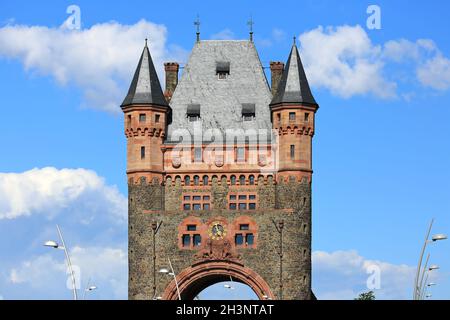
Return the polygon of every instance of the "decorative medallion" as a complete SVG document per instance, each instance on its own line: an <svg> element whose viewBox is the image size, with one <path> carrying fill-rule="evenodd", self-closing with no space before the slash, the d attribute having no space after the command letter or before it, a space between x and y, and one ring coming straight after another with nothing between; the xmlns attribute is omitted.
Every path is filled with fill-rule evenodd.
<svg viewBox="0 0 450 320"><path fill-rule="evenodd" d="M216 221L212 223L211 223L209 227L209 235L210 239L215 240L220 240L224 239L227 233L227 231L225 227L222 222Z"/></svg>

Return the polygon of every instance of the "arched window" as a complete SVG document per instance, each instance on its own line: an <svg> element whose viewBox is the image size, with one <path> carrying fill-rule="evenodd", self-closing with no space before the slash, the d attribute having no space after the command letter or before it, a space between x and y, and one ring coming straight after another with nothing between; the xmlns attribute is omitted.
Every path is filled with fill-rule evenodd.
<svg viewBox="0 0 450 320"><path fill-rule="evenodd" d="M198 186L200 182L199 177L200 176L196 175L194 177L194 185L197 186Z"/></svg>
<svg viewBox="0 0 450 320"><path fill-rule="evenodd" d="M253 175L250 175L249 178L249 183L250 185L254 185L255 183L255 179Z"/></svg>
<svg viewBox="0 0 450 320"><path fill-rule="evenodd" d="M239 178L239 184L241 185L245 185L245 176L243 175L242 174Z"/></svg>
<svg viewBox="0 0 450 320"><path fill-rule="evenodd" d="M190 176L185 176L184 180L184 184L187 186L191 185L190 184Z"/></svg>
<svg viewBox="0 0 450 320"><path fill-rule="evenodd" d="M231 185L236 185L236 176L234 175L232 175L230 179L231 183Z"/></svg>
<svg viewBox="0 0 450 320"><path fill-rule="evenodd" d="M209 178L206 174L204 177L203 175L203 185L205 185L205 186L209 184Z"/></svg>

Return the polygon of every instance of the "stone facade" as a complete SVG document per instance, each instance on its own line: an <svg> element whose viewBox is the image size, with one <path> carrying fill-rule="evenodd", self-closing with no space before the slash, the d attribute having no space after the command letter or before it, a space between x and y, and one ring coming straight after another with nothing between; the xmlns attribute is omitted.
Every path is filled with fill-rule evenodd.
<svg viewBox="0 0 450 320"><path fill-rule="evenodd" d="M194 264L196 254L201 248L193 250L179 249L180 235L178 228L185 218L196 217L204 227L219 217L225 219L227 229L230 229L233 222L243 216L247 217L254 221L258 228L256 248L246 248L236 249L243 265L249 267L262 277L272 289L275 299L310 299L311 277L311 189L308 180L261 184L236 188L255 191L261 200L257 210L240 211L223 209L216 209L205 211L183 211L175 209L181 206L181 196L185 191L180 180L163 186L159 183L129 184L129 299L154 299L153 285L156 285L156 295L160 296L172 280L169 276L156 272L156 283L153 283L153 235L151 227L153 221L163 222L155 237L156 255L156 270L168 267L169 256L176 274ZM234 187L220 184L216 179L208 189L213 196L213 203L225 203L228 192ZM280 235L276 226L281 220L284 224L283 233L283 244L282 273L280 276ZM228 233L228 240L233 241L233 233ZM208 237L204 232L201 237ZM282 292L279 286L283 285ZM199 191L205 191L202 187Z"/></svg>

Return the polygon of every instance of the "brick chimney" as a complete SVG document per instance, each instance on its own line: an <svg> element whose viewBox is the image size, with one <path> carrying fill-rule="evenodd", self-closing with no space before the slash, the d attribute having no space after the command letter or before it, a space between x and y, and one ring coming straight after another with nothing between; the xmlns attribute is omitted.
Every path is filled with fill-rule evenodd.
<svg viewBox="0 0 450 320"><path fill-rule="evenodd" d="M282 76L284 68L284 62L272 61L270 62L271 78L271 91L273 96L275 96L278 86L280 80Z"/></svg>
<svg viewBox="0 0 450 320"><path fill-rule="evenodd" d="M171 98L176 87L178 83L179 64L175 62L166 62L165 64L164 62L165 72L165 78L166 82L164 95L165 95L167 101L170 102Z"/></svg>

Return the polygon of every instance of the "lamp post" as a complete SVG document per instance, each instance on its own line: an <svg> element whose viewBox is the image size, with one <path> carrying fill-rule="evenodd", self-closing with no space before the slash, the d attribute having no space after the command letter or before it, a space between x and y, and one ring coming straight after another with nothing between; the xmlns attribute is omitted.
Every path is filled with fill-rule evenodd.
<svg viewBox="0 0 450 320"><path fill-rule="evenodd" d="M172 265L170 258L168 258L169 266L171 271L170 272L167 268L163 268L159 270L160 273L167 274L170 276L173 276L175 283L177 291L179 301L180 299L181 301L181 296L179 288L177 279L173 268Z"/></svg>
<svg viewBox="0 0 450 320"><path fill-rule="evenodd" d="M92 291L97 290L97 287L94 285L90 285L90 281L91 279L89 278L85 289L84 292L83 296L83 300L86 300L87 293L91 292Z"/></svg>
<svg viewBox="0 0 450 320"><path fill-rule="evenodd" d="M54 241L45 241L44 246L56 249L64 250L66 258L66 262L68 267L71 278L72 285L73 297L74 300L78 300L78 299L75 276L72 266L71 260L66 246L60 229L58 225L56 225L56 226L61 243L61 245Z"/></svg>
<svg viewBox="0 0 450 320"><path fill-rule="evenodd" d="M439 269L439 266L433 265L428 268L427 267L429 257L429 253L427 256L427 261L422 269L422 264L423 258L427 245L430 243L447 239L447 236L444 234L437 234L432 236L430 241L429 238L434 220L433 218L430 223L420 255L415 278L414 285L413 296L413 300L419 300L423 297L424 293L422 287L424 286L423 281L425 274L429 271ZM426 284L426 279L425 282Z"/></svg>

